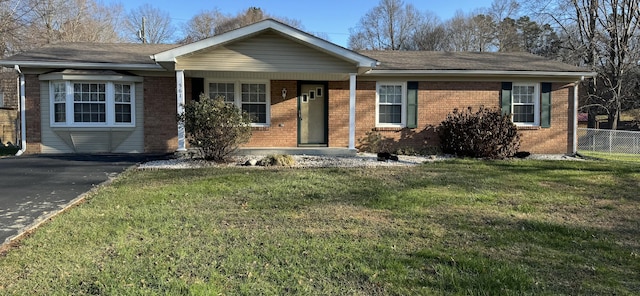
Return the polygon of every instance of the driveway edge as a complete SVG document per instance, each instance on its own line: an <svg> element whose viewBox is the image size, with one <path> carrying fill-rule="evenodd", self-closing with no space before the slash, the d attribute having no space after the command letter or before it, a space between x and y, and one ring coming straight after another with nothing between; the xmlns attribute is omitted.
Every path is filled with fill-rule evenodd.
<svg viewBox="0 0 640 296"><path fill-rule="evenodd" d="M105 181L94 186L88 191L81 194L69 202L61 206L61 209L47 214L42 215L35 219L35 221L21 229L20 229L18 234L8 237L0 246L0 255L4 254L13 248L24 237L38 228L43 224L74 206L75 206L86 200L86 198L95 193L103 187L109 185L123 174L138 167L139 163L131 166L112 177L110 177Z"/></svg>

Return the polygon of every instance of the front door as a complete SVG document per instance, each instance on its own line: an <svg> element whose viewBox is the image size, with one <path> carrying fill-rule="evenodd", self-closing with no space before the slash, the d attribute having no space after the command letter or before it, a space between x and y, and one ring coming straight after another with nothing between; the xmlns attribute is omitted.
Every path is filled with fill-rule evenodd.
<svg viewBox="0 0 640 296"><path fill-rule="evenodd" d="M298 137L300 146L327 146L327 94L324 84L302 84L300 88L301 92L298 98Z"/></svg>

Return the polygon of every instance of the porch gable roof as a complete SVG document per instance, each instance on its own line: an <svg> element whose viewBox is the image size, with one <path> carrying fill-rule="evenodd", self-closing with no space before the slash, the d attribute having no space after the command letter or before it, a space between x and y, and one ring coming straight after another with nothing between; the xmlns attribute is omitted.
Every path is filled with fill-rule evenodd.
<svg viewBox="0 0 640 296"><path fill-rule="evenodd" d="M189 44L181 46L151 55L151 58L158 63L175 63L177 58L182 56L189 55L205 50L221 46L241 40L269 31L273 31L285 37L351 63L357 67L366 70L374 68L377 64L377 60L367 56L345 48L271 19L268 19L234 30Z"/></svg>

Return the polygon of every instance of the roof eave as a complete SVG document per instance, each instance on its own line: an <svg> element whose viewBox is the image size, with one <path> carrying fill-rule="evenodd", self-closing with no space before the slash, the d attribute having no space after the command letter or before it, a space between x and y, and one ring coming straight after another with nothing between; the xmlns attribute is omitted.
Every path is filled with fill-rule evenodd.
<svg viewBox="0 0 640 296"><path fill-rule="evenodd" d="M498 76L531 77L533 76L537 77L546 76L550 77L581 78L594 77L598 74L595 72L584 72L562 71L506 71L484 70L382 70L374 69L367 72L366 75L378 75L401 76L409 76L413 75L428 76L440 76L444 75L451 76L475 76L479 75Z"/></svg>
<svg viewBox="0 0 640 296"><path fill-rule="evenodd" d="M110 63L95 63L73 62L54 62L32 61L20 61L2 60L0 62L0 66L11 67L18 65L22 67L35 68L61 68L84 69L101 69L124 70L133 70L156 71L165 71L167 70L157 64L132 64Z"/></svg>

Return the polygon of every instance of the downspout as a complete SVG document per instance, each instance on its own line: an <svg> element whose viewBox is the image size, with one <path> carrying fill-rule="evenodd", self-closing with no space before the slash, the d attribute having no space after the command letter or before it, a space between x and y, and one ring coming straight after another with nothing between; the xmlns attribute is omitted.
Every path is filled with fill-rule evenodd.
<svg viewBox="0 0 640 296"><path fill-rule="evenodd" d="M26 122L25 113L26 115L25 108L26 103L25 88L25 77L20 69L19 65L15 65L14 68L19 75L19 79L20 91L19 89L20 99L19 107L20 113L20 134L21 138L20 145L20 150L14 156L21 156L26 150L27 143L26 142Z"/></svg>
<svg viewBox="0 0 640 296"><path fill-rule="evenodd" d="M574 92L573 113L573 118L574 122L573 123L572 152L574 156L578 154L578 135L577 131L578 127L578 99L579 97L578 93L579 87L580 82L584 80L584 76L582 76L580 81L576 81L574 84L574 89L573 94Z"/></svg>

